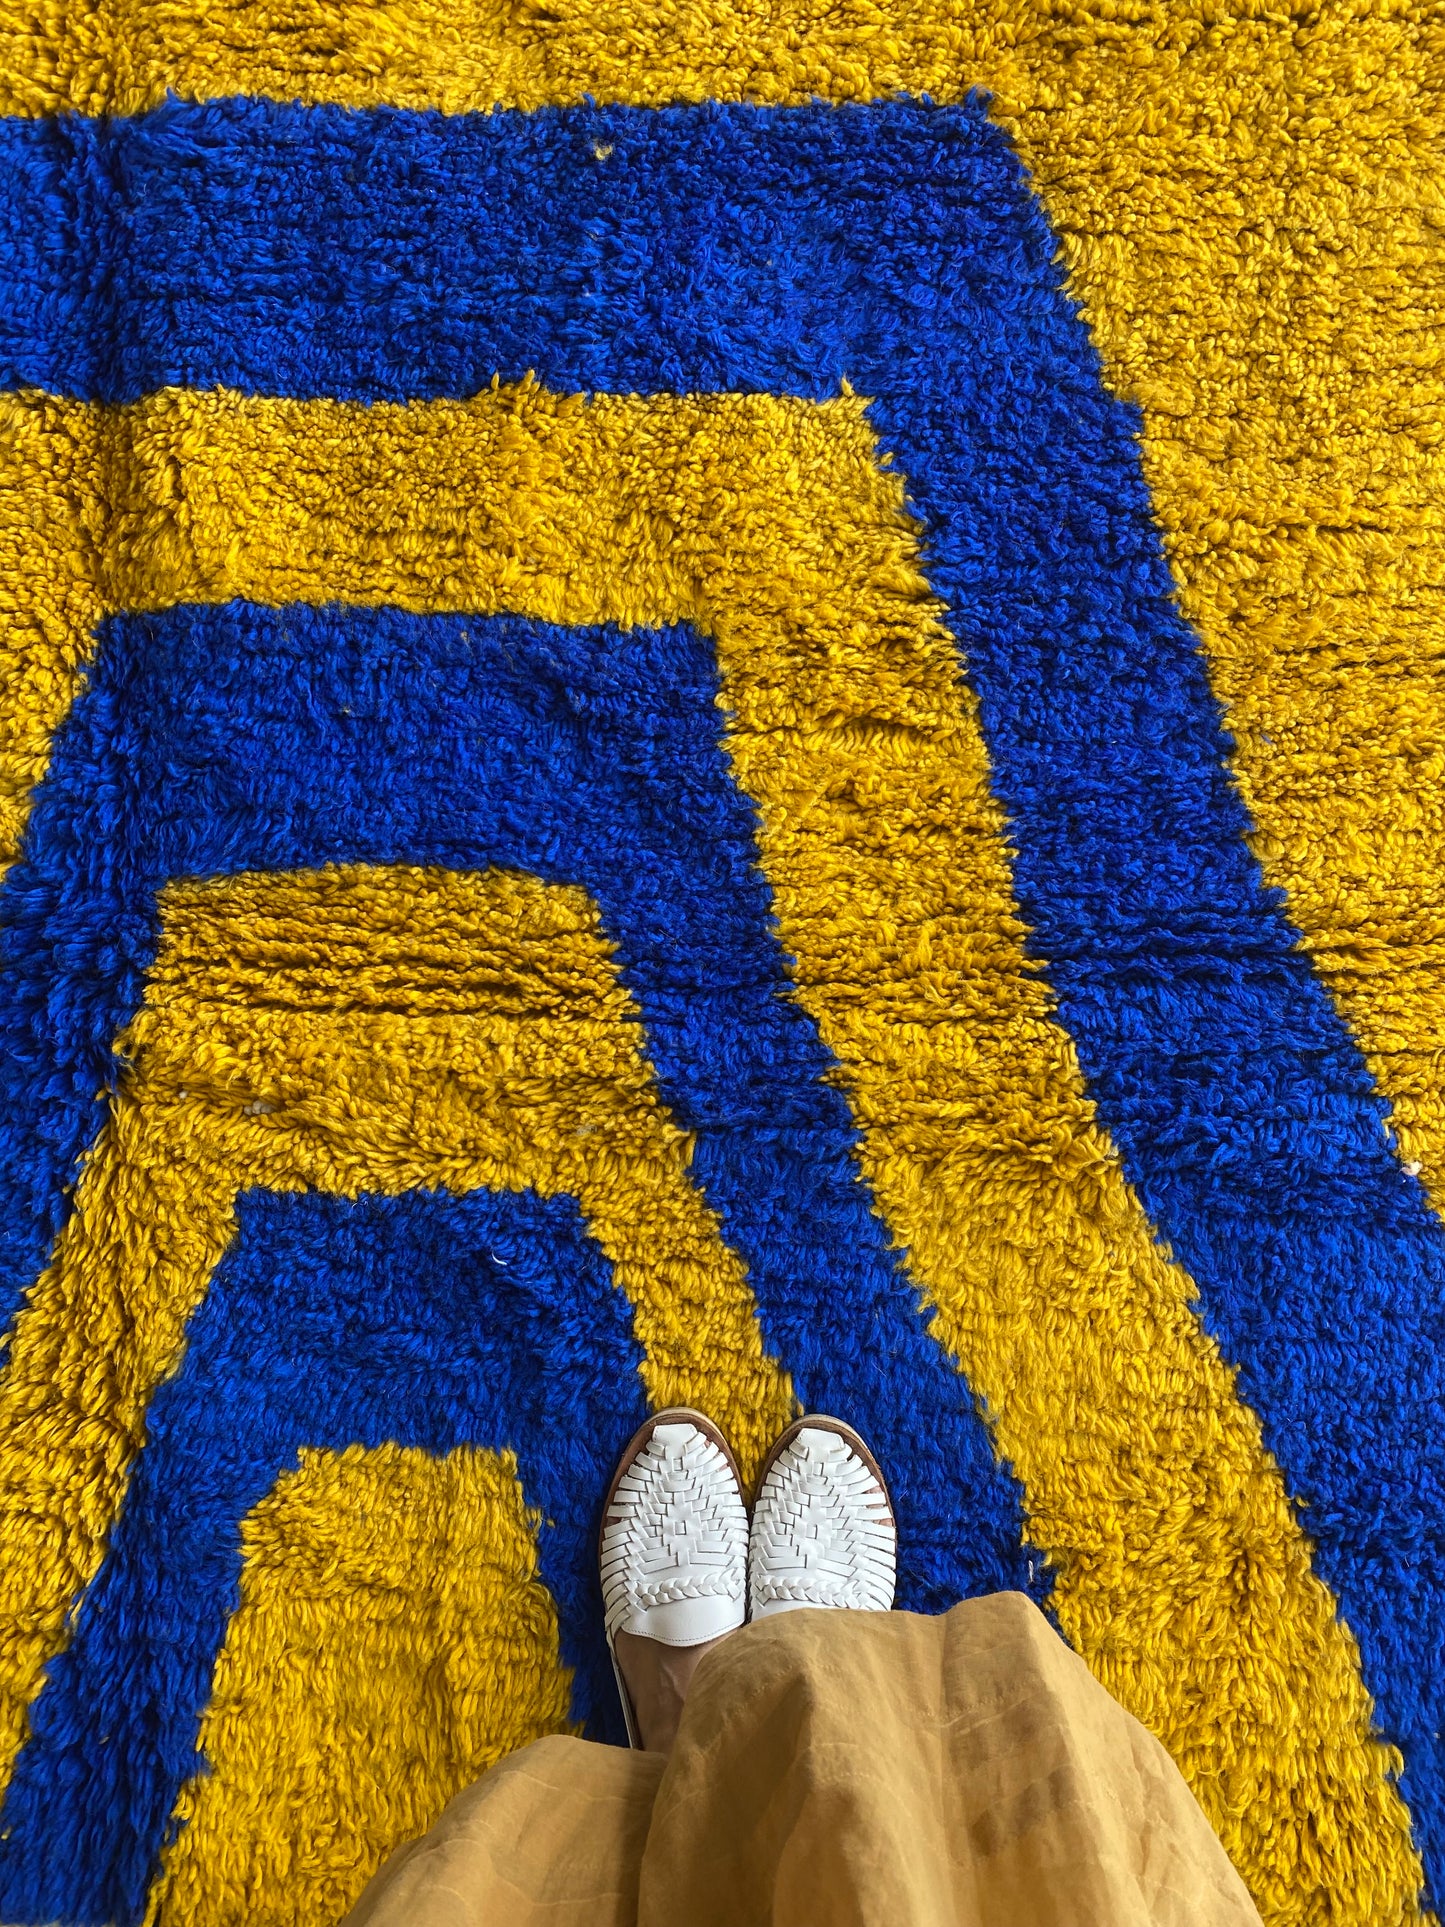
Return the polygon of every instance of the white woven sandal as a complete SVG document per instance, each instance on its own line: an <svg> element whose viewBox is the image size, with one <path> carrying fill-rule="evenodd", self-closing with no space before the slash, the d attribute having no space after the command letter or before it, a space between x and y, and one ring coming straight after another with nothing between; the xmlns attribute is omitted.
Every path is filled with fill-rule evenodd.
<svg viewBox="0 0 1445 1927"><path fill-rule="evenodd" d="M763 1467L753 1514L749 1556L749 1589L754 1620L802 1607L886 1611L893 1605L896 1573L896 1525L882 1472L860 1436L842 1421L812 1414L791 1426L774 1444Z"/></svg>
<svg viewBox="0 0 1445 1927"><path fill-rule="evenodd" d="M624 1452L603 1510L599 1549L606 1632L631 1745L641 1747L635 1714L616 1656L615 1637L621 1630L677 1647L693 1646L740 1628L746 1619L748 1522L737 1464L721 1432L702 1414L691 1410L669 1409L653 1416L639 1429Z"/></svg>

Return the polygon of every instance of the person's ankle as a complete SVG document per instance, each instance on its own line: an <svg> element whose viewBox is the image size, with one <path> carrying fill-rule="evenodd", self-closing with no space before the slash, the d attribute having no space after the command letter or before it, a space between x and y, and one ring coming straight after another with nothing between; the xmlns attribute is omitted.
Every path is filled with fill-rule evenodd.
<svg viewBox="0 0 1445 1927"><path fill-rule="evenodd" d="M615 1637L616 1654L633 1706L642 1745L648 1751L669 1752L674 1744L692 1679L701 1657L729 1634L688 1647L672 1647L653 1639L620 1631Z"/></svg>

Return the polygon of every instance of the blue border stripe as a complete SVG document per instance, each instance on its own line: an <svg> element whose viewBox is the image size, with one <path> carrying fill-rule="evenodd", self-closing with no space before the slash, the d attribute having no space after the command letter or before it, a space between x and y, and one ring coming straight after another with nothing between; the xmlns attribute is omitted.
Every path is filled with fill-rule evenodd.
<svg viewBox="0 0 1445 1927"><path fill-rule="evenodd" d="M908 479L934 585L946 599L981 703L996 785L1014 826L1017 891L1100 1111L1158 1228L1200 1284L1202 1317L1238 1370L1360 1644L1383 1730L1406 1751L1406 1790L1437 1891L1445 1874L1445 1588L1445 1232L1399 1160L1362 1058L1248 854L1219 720L1192 634L1178 617L1138 463L1134 414L1105 395L1096 358L1053 266L1054 242L1003 140L975 107L606 109L457 118L229 103L169 108L133 122L14 124L0 134L16 213L0 245L7 378L120 399L171 381L275 393L397 398L465 392L533 370L556 390L752 390L824 396L851 381Z"/></svg>

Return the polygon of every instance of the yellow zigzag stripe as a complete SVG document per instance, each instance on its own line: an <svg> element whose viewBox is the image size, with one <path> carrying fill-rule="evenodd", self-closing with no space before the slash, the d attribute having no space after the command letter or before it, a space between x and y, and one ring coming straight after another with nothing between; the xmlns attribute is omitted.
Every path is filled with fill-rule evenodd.
<svg viewBox="0 0 1445 1927"><path fill-rule="evenodd" d="M1072 1048L1025 953L974 703L919 570L898 476L879 469L862 404L738 396L560 399L527 384L458 402L362 407L169 392L80 426L103 442L115 497L90 567L114 607L228 599L387 602L418 610L509 611L569 624L694 622L716 642L735 775L761 809L761 852L800 995L836 1056L863 1133L860 1166L936 1312L935 1328L986 1407L998 1449L1023 1481L1031 1535L1053 1563L1060 1624L1103 1681L1173 1750L1270 1920L1301 1921L1327 1903L1341 1920L1411 1919L1421 1876L1387 1750L1372 1740L1354 1645L1318 1580L1254 1418L1194 1315L1190 1280L1161 1253L1086 1097Z"/></svg>
<svg viewBox="0 0 1445 1927"><path fill-rule="evenodd" d="M80 668L91 652L95 626L112 605L105 594L103 565L107 496L100 451L108 420L100 411L30 396L0 395L0 879L13 861L28 817L32 792L46 770L52 734L69 710Z"/></svg>
<svg viewBox="0 0 1445 1927"><path fill-rule="evenodd" d="M953 102L981 86L1016 143L1052 223L1114 389L1142 404L1144 466L1188 615L1199 627L1236 736L1235 771L1258 830L1256 848L1392 1104L1402 1147L1445 1209L1445 864L1445 673L1445 452L1440 397L1445 348L1445 254L1434 241L1445 203L1436 156L1445 140L1445 58L1426 9L1348 4L1310 16L1181 0L1165 9L1097 4L1019 9L988 0L588 0L540 8L504 0L407 0L383 8L358 0L115 1L89 9L58 0L3 0L0 102L9 111L133 112L176 92L467 110L597 101L651 105L708 98L790 104L913 93Z"/></svg>
<svg viewBox="0 0 1445 1927"><path fill-rule="evenodd" d="M688 1177L689 1142L659 1100L636 1014L586 894L523 876L349 866L323 872L172 884L164 894L162 939L143 1008L119 1044L131 1061L49 1266L18 1316L0 1390L0 1504L6 1516L6 1558L0 1566L0 1786L7 1781L45 1665L65 1641L65 1612L97 1571L158 1383L179 1366L186 1325L235 1229L235 1193L247 1186L341 1194L490 1188L575 1196L632 1307L651 1402L697 1404L727 1429L748 1472L796 1409L787 1377L764 1354L747 1276ZM499 1736L510 1747L531 1736L524 1723Z"/></svg>
<svg viewBox="0 0 1445 1927"><path fill-rule="evenodd" d="M371 1450L309 1451L243 1523L241 1599L220 1655L198 1741L210 1768L185 1785L174 1812L179 1827L151 1893L146 1927L289 1927L340 1920L389 1847L424 1833L449 1798L515 1746L567 1726L570 1678L559 1663L556 1610L536 1571L535 1517L524 1506L513 1455L462 1449L438 1460L420 1450L388 1445Z"/></svg>

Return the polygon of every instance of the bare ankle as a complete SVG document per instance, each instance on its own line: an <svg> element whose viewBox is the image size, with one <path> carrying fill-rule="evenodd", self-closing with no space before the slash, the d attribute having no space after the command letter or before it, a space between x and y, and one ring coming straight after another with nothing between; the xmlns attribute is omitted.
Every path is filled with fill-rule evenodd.
<svg viewBox="0 0 1445 1927"><path fill-rule="evenodd" d="M728 1635L687 1647L671 1647L653 1639L618 1631L615 1640L616 1655L632 1703L643 1747L649 1751L668 1752L674 1743L693 1676L702 1655Z"/></svg>

